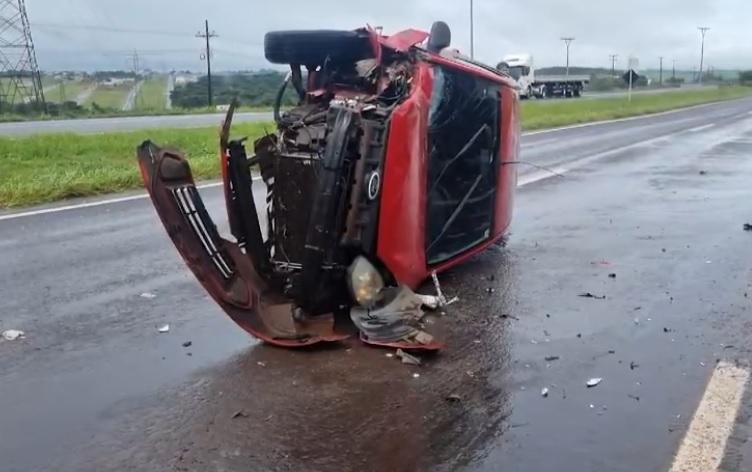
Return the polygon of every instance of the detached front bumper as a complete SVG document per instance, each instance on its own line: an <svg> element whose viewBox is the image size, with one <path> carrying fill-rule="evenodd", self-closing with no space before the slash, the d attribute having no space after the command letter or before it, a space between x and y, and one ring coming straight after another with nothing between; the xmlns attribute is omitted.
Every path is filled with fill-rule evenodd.
<svg viewBox="0 0 752 472"><path fill-rule="evenodd" d="M169 236L188 266L210 295L237 324L257 338L274 345L289 347L295 347L342 340L349 337L350 333L338 330L331 314L308 317L300 313L289 299L271 289L253 264L250 253L247 249L221 237L209 215L196 188L188 162L179 152L160 148L152 142L146 141L138 148L137 155L142 177L157 212Z"/></svg>

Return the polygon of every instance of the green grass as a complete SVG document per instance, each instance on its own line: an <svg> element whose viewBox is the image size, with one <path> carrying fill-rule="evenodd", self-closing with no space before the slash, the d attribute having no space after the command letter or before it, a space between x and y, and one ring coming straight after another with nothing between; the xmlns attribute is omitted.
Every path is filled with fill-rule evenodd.
<svg viewBox="0 0 752 472"><path fill-rule="evenodd" d="M165 96L167 80L166 76L162 75L154 75L145 80L140 90L136 100L136 109L140 111L155 111L157 112L165 110L166 100Z"/></svg>
<svg viewBox="0 0 752 472"><path fill-rule="evenodd" d="M126 83L114 86L99 85L93 93L88 98L83 105L88 106L92 106L95 102L100 108L109 109L120 110L124 104L126 97L133 86L133 83Z"/></svg>
<svg viewBox="0 0 752 472"><path fill-rule="evenodd" d="M539 129L634 116L658 112L705 103L742 97L752 95L752 87L724 86L723 87L686 91L675 91L657 94L634 94L630 103L626 97L587 99L575 99L551 101L541 101L533 100L522 102L521 108L524 130Z"/></svg>
<svg viewBox="0 0 752 472"><path fill-rule="evenodd" d="M84 90L91 86L91 83L78 80L62 80L45 85L46 90L45 95L45 99L49 102L53 102L60 103L64 101L75 101L79 94Z"/></svg>
<svg viewBox="0 0 752 472"><path fill-rule="evenodd" d="M161 129L88 135L64 134L47 134L16 138L0 137L0 207L14 207L58 200L66 198L101 194L139 188L141 184L135 158L135 147L144 140L149 138L160 145L182 149L190 160L196 179L210 179L219 177L217 127L197 129ZM612 98L547 102L526 101L522 103L522 128L527 130L624 117L660 111L703 103L752 95L752 88L729 87L725 88L632 97L632 103L628 103L625 98ZM234 126L233 136L248 136L251 142L266 131L275 129L271 123L243 123Z"/></svg>
<svg viewBox="0 0 752 472"><path fill-rule="evenodd" d="M142 185L135 158L136 146L146 139L150 139L160 145L182 149L190 160L195 179L208 179L219 176L217 127L185 130L162 129L94 135L50 134L15 139L0 137L0 207L14 207L69 198L115 192L138 188ZM262 135L265 129L272 130L271 124L255 123L234 125L233 136L247 136L252 140Z"/></svg>

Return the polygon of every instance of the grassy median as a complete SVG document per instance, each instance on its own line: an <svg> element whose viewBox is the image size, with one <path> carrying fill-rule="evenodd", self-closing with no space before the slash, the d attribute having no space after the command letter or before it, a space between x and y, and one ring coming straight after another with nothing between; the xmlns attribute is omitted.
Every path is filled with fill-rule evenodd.
<svg viewBox="0 0 752 472"><path fill-rule="evenodd" d="M138 188L141 184L135 159L135 147L147 138L161 145L182 149L191 161L194 176L198 179L211 179L219 176L217 156L218 148L217 128L197 129L161 129L89 135L63 134L49 134L18 138L0 138L0 208L15 207L58 200L66 198L109 193ZM527 101L522 103L523 128L529 130L645 114L710 102L752 95L752 88L725 87L718 89L670 92L663 94L635 95L631 104L624 98L614 98L549 101ZM274 130L272 123L245 123L234 125L233 136L248 136L251 141L265 132Z"/></svg>

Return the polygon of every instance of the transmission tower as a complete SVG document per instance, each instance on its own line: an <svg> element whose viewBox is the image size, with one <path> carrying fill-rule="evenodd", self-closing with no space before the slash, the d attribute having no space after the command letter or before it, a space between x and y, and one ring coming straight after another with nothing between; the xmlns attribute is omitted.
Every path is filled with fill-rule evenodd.
<svg viewBox="0 0 752 472"><path fill-rule="evenodd" d="M24 0L0 0L0 108L19 103L35 102L44 107L45 102L39 69L37 64L36 57Z"/></svg>

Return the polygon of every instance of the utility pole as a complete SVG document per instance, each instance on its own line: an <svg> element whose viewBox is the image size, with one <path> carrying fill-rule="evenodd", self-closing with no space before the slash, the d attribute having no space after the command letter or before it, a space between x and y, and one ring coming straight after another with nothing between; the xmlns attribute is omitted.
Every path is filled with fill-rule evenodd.
<svg viewBox="0 0 752 472"><path fill-rule="evenodd" d="M701 33L701 53L700 60L699 79L699 83L702 83L703 70L704 54L704 44L706 32L711 28L702 26L697 28Z"/></svg>
<svg viewBox="0 0 752 472"><path fill-rule="evenodd" d="M569 74L569 57L570 47L571 43L577 38L571 37L562 37L561 40L565 42L566 48L566 75L568 78Z"/></svg>
<svg viewBox="0 0 752 472"><path fill-rule="evenodd" d="M470 0L470 55L471 59L474 59L474 1Z"/></svg>
<svg viewBox="0 0 752 472"><path fill-rule="evenodd" d="M663 83L663 61L664 57L662 56L660 57L659 58L660 63L659 74L659 86L662 87Z"/></svg>
<svg viewBox="0 0 752 472"><path fill-rule="evenodd" d="M612 72L612 76L615 76L615 64L618 57L618 55L616 54L611 54L609 56L612 66L611 70Z"/></svg>
<svg viewBox="0 0 752 472"><path fill-rule="evenodd" d="M672 79L676 79L676 58L672 59Z"/></svg>
<svg viewBox="0 0 752 472"><path fill-rule="evenodd" d="M211 61L210 38L217 37L217 35L213 30L210 34L208 26L208 20L205 20L205 29L203 33L199 31L195 37L204 38L206 43L204 55L207 63L207 80L208 106L211 107L213 103L212 87L211 66Z"/></svg>

